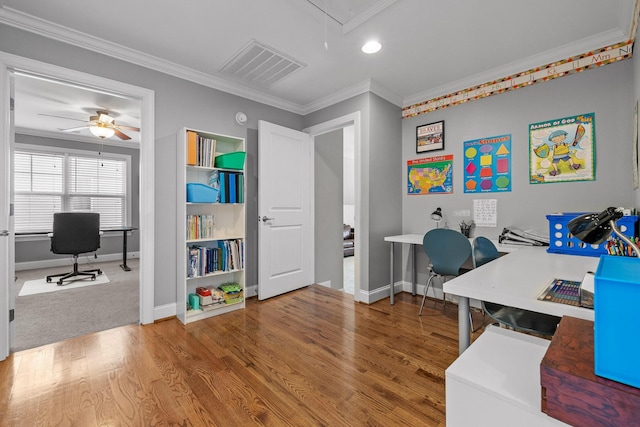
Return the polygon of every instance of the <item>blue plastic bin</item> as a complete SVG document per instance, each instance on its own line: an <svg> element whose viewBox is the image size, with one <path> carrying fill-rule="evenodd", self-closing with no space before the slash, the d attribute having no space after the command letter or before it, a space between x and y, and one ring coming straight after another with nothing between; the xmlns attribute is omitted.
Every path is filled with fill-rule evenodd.
<svg viewBox="0 0 640 427"><path fill-rule="evenodd" d="M186 183L187 202L192 203L214 203L218 201L218 189L209 186L201 183Z"/></svg>
<svg viewBox="0 0 640 427"><path fill-rule="evenodd" d="M547 252L552 253L593 256L599 256L607 254L605 243L597 244L587 244L574 237L568 230L568 224L573 218L585 214L580 212L573 213L551 214L546 216L549 223L549 232L550 244ZM632 237L638 236L638 216L631 215L629 216L624 216L616 222L617 225L621 232L627 236Z"/></svg>
<svg viewBox="0 0 640 427"><path fill-rule="evenodd" d="M640 258L632 257L608 256L601 256L595 276L594 309L595 313L594 328L594 352L595 364L594 371L596 375L636 387L640 387L640 328L638 320L638 311L640 307Z"/></svg>

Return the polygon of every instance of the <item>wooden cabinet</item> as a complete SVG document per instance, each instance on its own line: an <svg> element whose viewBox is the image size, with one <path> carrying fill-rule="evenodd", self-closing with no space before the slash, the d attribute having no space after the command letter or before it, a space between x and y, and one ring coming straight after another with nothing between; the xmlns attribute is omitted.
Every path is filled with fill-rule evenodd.
<svg viewBox="0 0 640 427"><path fill-rule="evenodd" d="M616 427L638 425L640 421L640 389L595 375L594 370L594 322L564 315L540 366L540 372L542 391L542 408L548 415L572 425L591 425ZM629 367L629 369L638 369L637 363Z"/></svg>
<svg viewBox="0 0 640 427"><path fill-rule="evenodd" d="M177 315L183 324L244 308L244 298L231 298L229 303L219 303L193 309L189 303L189 294L196 294L196 288L202 287L214 290L225 284L238 284L243 296L245 285L245 267L244 246L246 231L244 164L245 142L243 138L233 137L205 131L184 128L178 133L176 154L177 162L177 269ZM242 162L236 161L232 169L215 167L215 156L241 153Z"/></svg>

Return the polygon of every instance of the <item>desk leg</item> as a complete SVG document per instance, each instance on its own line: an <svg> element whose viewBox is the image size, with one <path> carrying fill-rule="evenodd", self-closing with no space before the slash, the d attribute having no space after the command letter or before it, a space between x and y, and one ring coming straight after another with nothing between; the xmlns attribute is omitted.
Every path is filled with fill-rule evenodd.
<svg viewBox="0 0 640 427"><path fill-rule="evenodd" d="M413 244L409 247L411 248L412 258L412 296L415 296L417 292L417 288L416 257L416 246L417 245Z"/></svg>
<svg viewBox="0 0 640 427"><path fill-rule="evenodd" d="M130 271L130 269L127 265L127 231L123 231L123 263L119 266L125 271Z"/></svg>
<svg viewBox="0 0 640 427"><path fill-rule="evenodd" d="M460 355L469 347L470 343L470 335L469 312L469 298L460 296L458 296L458 311L459 333L459 353Z"/></svg>
<svg viewBox="0 0 640 427"><path fill-rule="evenodd" d="M394 242L390 242L390 305L394 305L394 295L395 291L394 284Z"/></svg>

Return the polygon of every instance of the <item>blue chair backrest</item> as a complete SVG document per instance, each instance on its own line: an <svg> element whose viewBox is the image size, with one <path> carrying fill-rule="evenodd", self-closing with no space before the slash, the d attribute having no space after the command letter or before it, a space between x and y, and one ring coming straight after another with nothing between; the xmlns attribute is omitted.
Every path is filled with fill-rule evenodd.
<svg viewBox="0 0 640 427"><path fill-rule="evenodd" d="M473 260L474 268L478 267L499 257L499 253L496 247L490 240L485 237L479 236L474 239L473 248Z"/></svg>
<svg viewBox="0 0 640 427"><path fill-rule="evenodd" d="M438 274L448 276L457 276L462 265L471 255L471 245L467 237L456 230L439 228L428 231L423 238L423 248L433 267L433 271Z"/></svg>

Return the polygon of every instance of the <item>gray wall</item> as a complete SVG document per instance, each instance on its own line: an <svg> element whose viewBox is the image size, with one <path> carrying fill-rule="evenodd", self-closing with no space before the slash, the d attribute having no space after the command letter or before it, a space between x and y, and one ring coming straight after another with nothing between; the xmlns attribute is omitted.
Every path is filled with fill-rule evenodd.
<svg viewBox="0 0 640 427"><path fill-rule="evenodd" d="M315 153L314 157L315 199L315 232L315 282L319 284L330 280L332 289L341 289L343 285L343 236L342 232L343 188L343 130L340 129L315 138L314 144Z"/></svg>
<svg viewBox="0 0 640 427"><path fill-rule="evenodd" d="M258 127L256 122L260 119L298 130L302 129L302 116L232 95L89 51L52 40L5 25L0 25L0 50L25 57L150 89L155 91L155 219L156 223L154 272L155 276L155 307L176 302L175 268L176 250L176 188L175 181L176 171L175 156L177 133L184 126L245 138ZM240 126L235 121L235 114L239 111L245 112L249 119L246 126ZM255 277L256 263L247 262L247 278ZM255 197L249 194L247 200L254 201ZM248 239L247 246L256 245ZM257 209L248 205L248 211ZM253 223L248 216L248 226ZM254 285L248 281L247 286Z"/></svg>
<svg viewBox="0 0 640 427"><path fill-rule="evenodd" d="M104 153L117 153L131 156L131 217L128 225L139 227L139 179L140 151L136 149L104 145L100 148L100 144L87 144L87 143L19 134L15 134L16 143L89 151L101 149ZM50 250L50 242L48 238L38 238L30 237L25 240L17 237L15 247L15 263L61 258L65 256L52 254ZM109 254L122 254L122 233L108 233L101 238L101 248L96 252L100 255ZM128 252L134 252L139 251L139 233L133 232L127 239Z"/></svg>
<svg viewBox="0 0 640 427"><path fill-rule="evenodd" d="M547 214L555 212L599 211L608 206L637 207L632 186L631 152L632 121L635 98L630 88L634 80L632 60L627 60L516 90L404 120L402 124L402 161L399 165L403 172L402 191L403 233L424 233L436 225L427 215L437 207L442 207L449 228L457 228L461 218L452 217L453 210L473 210L473 199L498 199L498 226L494 228L477 228L474 234L496 238L505 227L514 226L548 234ZM590 112L595 112L596 145L596 181L543 184L531 185L528 179L528 124ZM454 154L454 195L438 195L408 196L406 184L406 160L427 157L415 154L415 138L416 126L440 120L445 120L445 150L436 154ZM502 134L512 134L512 191L504 193L463 194L463 141ZM419 271L424 273L426 259L424 255L418 259ZM426 274L420 274L420 282L424 283Z"/></svg>

